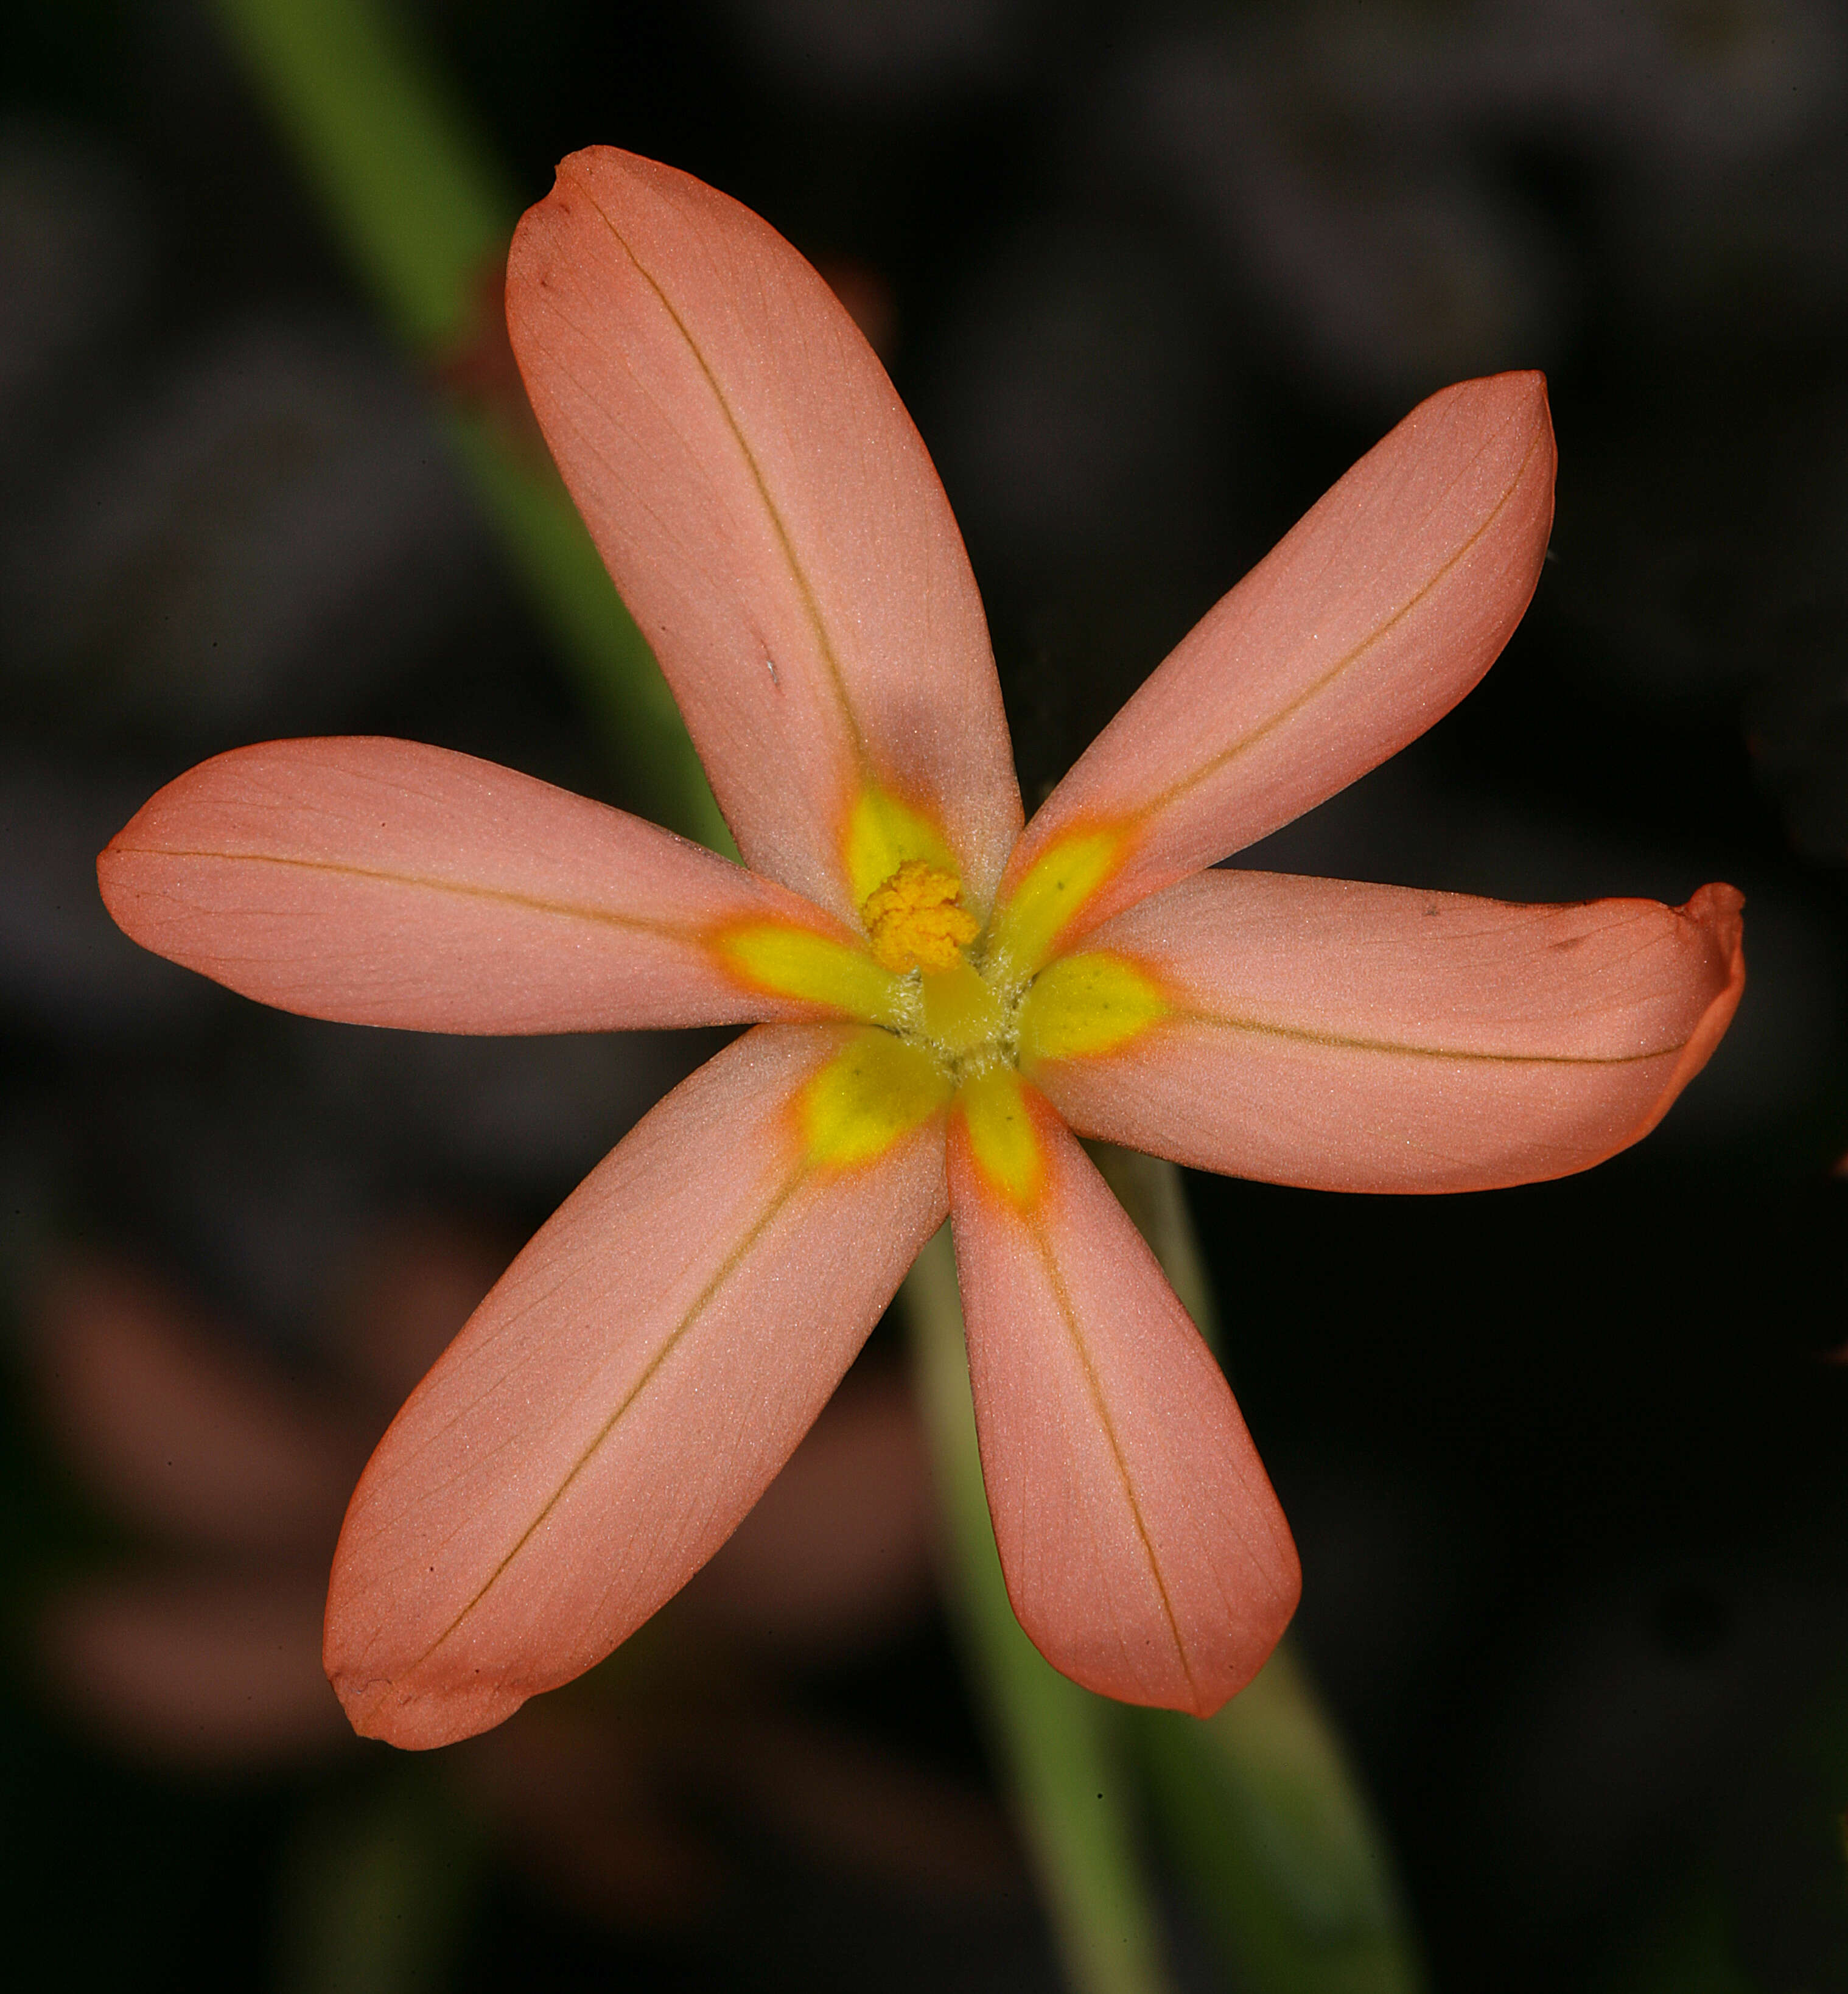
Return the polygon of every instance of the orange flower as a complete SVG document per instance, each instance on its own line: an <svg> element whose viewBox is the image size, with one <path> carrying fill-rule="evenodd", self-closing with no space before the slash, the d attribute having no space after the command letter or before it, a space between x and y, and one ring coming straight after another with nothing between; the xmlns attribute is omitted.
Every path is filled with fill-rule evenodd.
<svg viewBox="0 0 1848 1994"><path fill-rule="evenodd" d="M1340 482L1154 673L1025 828L983 616L955 522L927 456L873 355L818 276L756 216L677 172L600 149L574 156L519 231L509 266L509 323L533 406L579 508L671 685L749 872L639 821L463 755L372 739L280 743L218 757L161 792L102 856L105 898L137 940L262 1000L319 1016L425 1030L524 1031L743 1022L756 1024L655 1108L540 1231L408 1403L361 1479L336 1553L325 1637L327 1667L358 1728L420 1746L477 1732L606 1654L722 1544L808 1426L945 1211L954 1222L985 1475L1010 1594L1024 1627L1057 1667L1114 1696L1208 1713L1252 1677L1294 1610L1299 1574L1287 1530L1222 1375L1071 1131L1233 1173L1345 1189L1441 1191L1515 1183L1586 1167L1646 1132L1712 1052L1743 986L1739 895L1709 886L1678 911L1640 901L1548 909L1213 869L1415 738L1481 677L1532 594L1551 520L1554 448L1543 382L1531 373L1462 384L1425 402Z"/></svg>

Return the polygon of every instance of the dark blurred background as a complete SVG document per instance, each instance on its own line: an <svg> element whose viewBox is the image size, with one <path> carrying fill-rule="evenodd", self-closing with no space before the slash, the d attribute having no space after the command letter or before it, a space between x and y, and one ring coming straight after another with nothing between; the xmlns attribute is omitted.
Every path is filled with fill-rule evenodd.
<svg viewBox="0 0 1848 1994"><path fill-rule="evenodd" d="M987 603L1030 807L1170 646L1350 461L1433 389L1507 366L1548 371L1562 457L1555 541L1534 607L1483 688L1411 750L1253 855L1278 868L1540 899L1743 889L1750 983L1733 1033L1657 1135L1587 1177L1486 1196L1387 1202L1194 1180L1236 1385L1302 1549L1301 1642L1395 1842L1437 1989L1848 1989L1848 1381L1832 1354L1848 1339L1848 11L1829 0L1169 0L405 1L405 14L529 201L577 146L609 141L685 167L754 206L828 274L883 352L943 472ZM404 1389L531 1228L709 1040L461 1041L323 1026L262 1010L135 951L96 900L93 855L157 786L220 749L301 732L392 732L466 749L619 803L619 781L444 448L430 381L393 348L201 0L14 0L0 54L0 1240L5 1249L4 1955L21 1985L320 1989L1046 1987L1056 1972L934 1595L922 1458L889 1327L754 1528L615 1663L485 1741L416 1761L346 1739L314 1653L325 1559L352 1475ZM1217 1985L1176 1898L1173 1946L1186 1985Z"/></svg>

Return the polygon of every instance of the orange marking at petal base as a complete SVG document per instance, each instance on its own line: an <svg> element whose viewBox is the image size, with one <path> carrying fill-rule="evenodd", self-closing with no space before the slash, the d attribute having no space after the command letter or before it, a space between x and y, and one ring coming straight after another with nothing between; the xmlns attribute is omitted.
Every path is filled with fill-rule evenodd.
<svg viewBox="0 0 1848 1994"><path fill-rule="evenodd" d="M652 824L475 758L413 742L358 738L273 742L228 752L190 769L151 798L98 858L98 886L116 922L142 945L259 1001L309 1016L401 1029L497 1034L659 1028L789 1016L801 1002L744 987L708 946L714 934L763 923L854 937L796 896Z"/></svg>
<svg viewBox="0 0 1848 1994"><path fill-rule="evenodd" d="M1019 1012L1019 1053L1036 1086L1075 1130L1224 1174L1325 1189L1377 1193L1474 1191L1558 1177L1598 1163L1651 1129L1711 1053L1737 1004L1743 980L1740 896L1724 885L1705 888L1681 910L1638 899L1535 907L1372 885L1215 869L1168 889L1101 926L1036 981ZM1093 962L1111 958L1140 966L1168 1007L1152 1028L1110 1045L1104 1036L1120 1003L1102 1009L1061 998L1061 982L1084 985Z"/></svg>
<svg viewBox="0 0 1848 1994"><path fill-rule="evenodd" d="M960 869L936 817L906 802L876 781L867 779L857 789L840 834L842 862L856 908L863 913L867 901L910 862L917 861L960 882Z"/></svg>
<svg viewBox="0 0 1848 1994"><path fill-rule="evenodd" d="M1002 1067L965 1081L956 1096L956 1106L966 1129L970 1152L986 1184L1015 1207L1023 1211L1037 1204L1045 1178L1045 1154L1027 1089L1014 1072Z"/></svg>
<svg viewBox="0 0 1848 1994"><path fill-rule="evenodd" d="M591 536L663 670L742 855L751 866L848 922L898 859L862 880L845 862L842 809L873 772L947 836L974 905L986 907L1022 822L1003 711L979 598L947 498L915 428L864 339L815 271L759 218L684 173L605 147L563 161L553 194L526 214L510 249L506 292L509 336L535 411Z"/></svg>
<svg viewBox="0 0 1848 1994"><path fill-rule="evenodd" d="M1126 824L1076 827L1063 836L1031 865L999 910L989 950L989 961L1006 978L1030 977L1054 954L1059 935L1120 869L1132 848L1133 828Z"/></svg>
<svg viewBox="0 0 1848 1994"><path fill-rule="evenodd" d="M909 1022L917 1006L915 995L899 978L856 945L791 923L764 920L721 930L708 944L732 976L756 992L807 1002L858 1020L897 1026Z"/></svg>
<svg viewBox="0 0 1848 1994"><path fill-rule="evenodd" d="M1096 1056L1116 1051L1139 1038L1168 1013L1169 1006L1157 983L1135 961L1109 951L1090 951L1060 958L1047 965L1031 985L1020 1009L1018 1030L1020 1057L1030 1072L1041 1060Z"/></svg>
<svg viewBox="0 0 1848 1994"><path fill-rule="evenodd" d="M1004 896L1081 826L1133 823L1136 847L1105 895L1085 911L1086 926L1254 842L1340 790L1423 732L1477 683L1514 630L1538 581L1551 521L1555 451L1543 378L1523 372L1457 384L1427 400L1356 466L1158 666L1043 805L1010 861Z"/></svg>
<svg viewBox="0 0 1848 1994"><path fill-rule="evenodd" d="M927 1054L883 1030L870 1027L855 1033L843 1048L802 1089L797 1108L809 1160L817 1166L849 1168L874 1162L949 1103L951 1087L940 1067Z"/></svg>

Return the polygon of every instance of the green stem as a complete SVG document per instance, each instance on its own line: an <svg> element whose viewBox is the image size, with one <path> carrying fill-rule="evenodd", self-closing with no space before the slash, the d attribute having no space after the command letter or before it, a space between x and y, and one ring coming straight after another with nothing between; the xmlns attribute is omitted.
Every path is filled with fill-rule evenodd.
<svg viewBox="0 0 1848 1994"><path fill-rule="evenodd" d="M347 1782L299 1825L284 1853L274 1984L285 1994L434 1994L450 1983L479 1910L478 1883L483 1852L477 1834L445 1794L432 1762L399 1758L359 1783Z"/></svg>
<svg viewBox="0 0 1848 1994"><path fill-rule="evenodd" d="M1257 1994L1422 1994L1425 1975L1387 1842L1310 1675L1287 1638L1247 1688L1205 1723L1170 1712L1139 1709L1126 1714L1149 1781L1153 1811L1195 1901L1202 1925L1243 1987ZM1088 1145L1106 1178L1167 1272L1171 1284L1212 1347L1224 1358L1215 1304L1179 1170L1171 1163L1107 1144Z"/></svg>
<svg viewBox="0 0 1848 1994"><path fill-rule="evenodd" d="M384 315L431 377L460 359L473 359L476 392L459 385L447 396L450 438L533 603L620 758L626 792L636 807L725 852L734 849L670 693L644 639L619 600L571 502L531 431L498 317L499 278L520 203L405 31L371 0L217 0L220 15L335 231Z"/></svg>

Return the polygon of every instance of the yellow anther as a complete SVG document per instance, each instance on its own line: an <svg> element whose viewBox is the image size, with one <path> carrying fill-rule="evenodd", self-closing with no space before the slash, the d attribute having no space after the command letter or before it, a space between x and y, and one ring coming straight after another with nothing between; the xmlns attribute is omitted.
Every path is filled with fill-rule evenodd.
<svg viewBox="0 0 1848 1994"><path fill-rule="evenodd" d="M979 932L978 921L959 905L960 880L923 860L907 860L866 899L861 910L876 961L897 974L917 968L930 972L948 969L958 961L961 950Z"/></svg>

